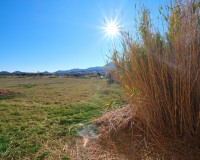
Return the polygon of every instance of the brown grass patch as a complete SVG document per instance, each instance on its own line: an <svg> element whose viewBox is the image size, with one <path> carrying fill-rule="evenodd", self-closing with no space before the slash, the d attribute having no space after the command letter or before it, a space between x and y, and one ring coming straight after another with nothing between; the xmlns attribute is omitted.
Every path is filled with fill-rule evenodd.
<svg viewBox="0 0 200 160"><path fill-rule="evenodd" d="M96 142L102 147L102 151L108 151L114 157L131 160L136 159L140 160L145 159L149 160L153 159L170 160L197 160L200 156L200 3L196 0L182 0L178 1L174 0L172 5L168 7L167 14L163 16L166 20L167 28L167 32L162 34L155 29L151 21L149 11L145 9L142 13L138 29L138 37L137 41L133 39L127 34L124 35L124 51L122 55L116 51L114 54L113 59L117 68L118 80L126 92L129 103L134 105L108 113L93 123L99 128L99 136ZM95 157L102 152L94 152L91 149L90 153Z"/></svg>
<svg viewBox="0 0 200 160"><path fill-rule="evenodd" d="M185 141L175 139L173 140L167 137L156 137L152 138L148 132L148 128L144 121L139 119L137 111L137 107L130 105L124 106L124 108L109 112L98 119L94 121L93 125L95 125L98 129L98 137L94 140L90 140L84 137L78 140L75 145L68 147L68 155L70 155L72 159L77 160L87 159L88 160L140 160L144 159L147 160L162 159L169 160L173 159L178 160L197 160L200 156L200 154L198 146L199 142L195 142L197 145L190 145Z"/></svg>
<svg viewBox="0 0 200 160"><path fill-rule="evenodd" d="M16 92L8 89L0 89L0 96L7 96L16 94Z"/></svg>

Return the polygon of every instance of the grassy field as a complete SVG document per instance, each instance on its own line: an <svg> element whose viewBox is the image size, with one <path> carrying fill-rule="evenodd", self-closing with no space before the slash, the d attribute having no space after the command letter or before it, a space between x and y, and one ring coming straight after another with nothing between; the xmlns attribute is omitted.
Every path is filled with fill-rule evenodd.
<svg viewBox="0 0 200 160"><path fill-rule="evenodd" d="M91 79L83 79L59 77L54 78L50 77L0 77L0 89L9 92L0 94L0 159L58 159L67 160L68 156L64 148L68 145L72 143L77 136L77 128L83 124L89 124L91 120L100 115L113 108L120 107L124 102L121 88L117 84L108 85L105 80L95 78Z"/></svg>

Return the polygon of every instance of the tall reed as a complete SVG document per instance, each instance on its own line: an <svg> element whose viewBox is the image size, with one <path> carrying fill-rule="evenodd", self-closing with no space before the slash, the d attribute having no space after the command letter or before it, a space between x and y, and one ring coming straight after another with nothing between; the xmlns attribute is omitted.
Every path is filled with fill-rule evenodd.
<svg viewBox="0 0 200 160"><path fill-rule="evenodd" d="M150 15L147 10L143 10L140 23L139 22L138 32L140 36L140 40L136 41L127 34L124 34L124 39L123 43L124 51L122 56L115 50L113 58L114 62L117 67L118 79L127 94L129 102L137 105L138 115L139 118L144 121L147 127L145 132L148 135L149 143L153 145L151 147L155 153L158 148L161 150L160 154L171 154L172 157L178 155L194 156L200 155L200 2L196 0L188 1L178 0L180 1L174 1L172 6L169 7L169 15L163 15L167 25L167 32L162 34L155 30L151 22Z"/></svg>

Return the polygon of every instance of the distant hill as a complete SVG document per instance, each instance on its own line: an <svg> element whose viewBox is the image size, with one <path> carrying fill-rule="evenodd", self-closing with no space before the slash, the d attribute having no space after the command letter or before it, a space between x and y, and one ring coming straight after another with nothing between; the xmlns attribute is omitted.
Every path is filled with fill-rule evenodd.
<svg viewBox="0 0 200 160"><path fill-rule="evenodd" d="M91 68L83 69L79 69L79 68L68 70L60 70L53 73L58 74L62 74L60 75L69 74L87 74L94 73L103 72L107 71L107 69L103 67L89 67Z"/></svg>
<svg viewBox="0 0 200 160"><path fill-rule="evenodd" d="M16 71L15 72L11 72L13 73L11 74L18 75L26 74L26 72Z"/></svg>
<svg viewBox="0 0 200 160"><path fill-rule="evenodd" d="M42 74L46 75L51 74L61 75L80 74L91 74L104 73L108 71L110 69L114 69L115 67L115 66L112 62L110 63L109 63L102 67L99 66L95 67L91 67L86 69L82 69L76 68L68 70L59 70L55 72L51 72L53 73L47 71L43 72L36 73L32 73L17 71L11 73L6 71L2 71L1 70L0 75L25 75L23 74L30 75Z"/></svg>
<svg viewBox="0 0 200 160"><path fill-rule="evenodd" d="M110 62L112 63L109 63L102 67L98 66L96 67L92 67L85 69L81 69L77 68L69 70L59 70L53 73L60 75L69 74L83 74L98 73L106 72L110 69L114 69L115 67L114 63Z"/></svg>
<svg viewBox="0 0 200 160"><path fill-rule="evenodd" d="M0 75L9 75L10 73L6 71L2 71L1 70Z"/></svg>

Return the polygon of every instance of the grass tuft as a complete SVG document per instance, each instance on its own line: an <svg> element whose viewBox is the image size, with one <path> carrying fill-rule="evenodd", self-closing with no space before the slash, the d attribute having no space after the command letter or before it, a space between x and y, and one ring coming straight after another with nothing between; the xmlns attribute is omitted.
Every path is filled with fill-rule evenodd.
<svg viewBox="0 0 200 160"><path fill-rule="evenodd" d="M124 52L122 56L116 50L113 57L118 73L118 80L126 92L128 101L135 106L136 110L136 117L143 125L141 126L146 145L143 149L143 158L164 159L197 159L200 155L200 72L200 6L198 0L190 1L175 1L168 8L166 15L162 14L167 26L166 32L162 34L156 29L151 20L149 11L145 9L142 12L140 21L138 25L138 34L139 36L137 41L131 38L128 34L124 34L124 44L123 42Z"/></svg>

